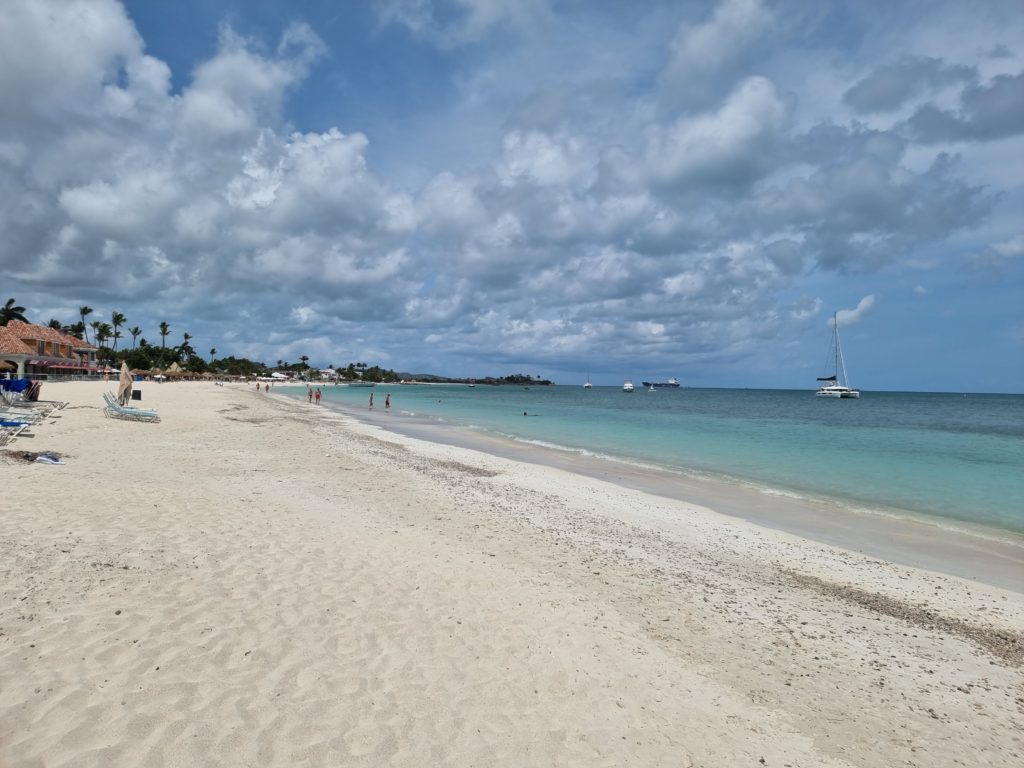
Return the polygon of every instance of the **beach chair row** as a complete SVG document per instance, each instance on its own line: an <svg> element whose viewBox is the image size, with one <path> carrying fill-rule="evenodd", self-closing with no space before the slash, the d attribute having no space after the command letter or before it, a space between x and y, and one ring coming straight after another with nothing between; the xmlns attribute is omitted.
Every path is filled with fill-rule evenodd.
<svg viewBox="0 0 1024 768"><path fill-rule="evenodd" d="M54 408L47 406L40 406L33 403L21 401L11 401L5 398L0 405L0 445L6 445L22 434L51 416Z"/></svg>
<svg viewBox="0 0 1024 768"><path fill-rule="evenodd" d="M156 411L125 406L121 405L111 393L104 392L103 397L106 404L104 411L104 415L109 418L119 418L127 420L154 422L160 422L160 417Z"/></svg>
<svg viewBox="0 0 1024 768"><path fill-rule="evenodd" d="M41 382L32 382L28 388L21 391L0 387L0 445L6 445L24 433L27 438L33 435L29 430L47 419L60 416L55 412L66 407L67 402L39 400L38 398L41 388Z"/></svg>
<svg viewBox="0 0 1024 768"><path fill-rule="evenodd" d="M67 401L45 400L40 400L41 382L33 382L28 389L20 392L0 388L0 410L12 408L31 408L47 416L54 411L62 409L68 405Z"/></svg>

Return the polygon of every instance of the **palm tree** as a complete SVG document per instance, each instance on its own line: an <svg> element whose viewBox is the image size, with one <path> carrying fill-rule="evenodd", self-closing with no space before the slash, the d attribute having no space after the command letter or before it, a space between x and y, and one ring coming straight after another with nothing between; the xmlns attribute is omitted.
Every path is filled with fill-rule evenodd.
<svg viewBox="0 0 1024 768"><path fill-rule="evenodd" d="M136 338L140 335L142 331L139 327L136 326L129 329L129 332L133 339L133 345L132 349L135 350L136 346Z"/></svg>
<svg viewBox="0 0 1024 768"><path fill-rule="evenodd" d="M94 342L99 346L101 345L97 334L101 323L100 321L90 321L89 326L94 330Z"/></svg>
<svg viewBox="0 0 1024 768"><path fill-rule="evenodd" d="M94 323L95 339L98 345L102 347L107 340L112 337L113 331L110 324L97 322ZM106 358L110 361L114 360L112 354L106 354Z"/></svg>
<svg viewBox="0 0 1024 768"><path fill-rule="evenodd" d="M190 356L194 354L194 348L189 344L192 337L189 333L185 332L183 334L183 343L178 347L177 352L179 359L183 358L187 360Z"/></svg>
<svg viewBox="0 0 1024 768"><path fill-rule="evenodd" d="M300 355L300 360L304 368L308 368L309 367L307 363L308 363L309 357L304 355L302 355L301 357Z"/></svg>
<svg viewBox="0 0 1024 768"><path fill-rule="evenodd" d="M210 349L211 363L215 360L214 359L217 351L214 347Z"/></svg>
<svg viewBox="0 0 1024 768"><path fill-rule="evenodd" d="M111 323L113 328L114 348L115 353L117 348L117 339L120 338L119 328L126 323L126 317L121 313L117 311L113 311L111 319Z"/></svg>
<svg viewBox="0 0 1024 768"><path fill-rule="evenodd" d="M82 306L79 310L81 321L84 327L86 323L85 318L94 311L92 308L87 306ZM83 327L83 331L85 334L84 340L88 343L89 341L87 333Z"/></svg>
<svg viewBox="0 0 1024 768"><path fill-rule="evenodd" d="M61 331L63 327L61 322L57 319L51 318L48 322L47 327L56 330Z"/></svg>
<svg viewBox="0 0 1024 768"><path fill-rule="evenodd" d="M6 326L10 321L15 320L28 323L28 321L24 315L26 308L15 304L15 299L10 298L3 307L0 307L0 326Z"/></svg>
<svg viewBox="0 0 1024 768"><path fill-rule="evenodd" d="M279 369L279 370L283 367L284 361L278 358L277 363L277 369Z"/></svg>
<svg viewBox="0 0 1024 768"><path fill-rule="evenodd" d="M166 337L170 332L170 327L166 321L160 323L159 330L162 339L161 348L161 364L164 364L165 344Z"/></svg>
<svg viewBox="0 0 1024 768"><path fill-rule="evenodd" d="M78 322L69 326L69 334L83 340L85 335L86 326L84 322Z"/></svg>

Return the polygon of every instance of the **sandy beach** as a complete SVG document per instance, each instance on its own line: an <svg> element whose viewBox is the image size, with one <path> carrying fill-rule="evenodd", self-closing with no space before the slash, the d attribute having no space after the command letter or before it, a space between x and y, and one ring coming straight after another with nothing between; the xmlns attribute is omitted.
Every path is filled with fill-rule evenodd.
<svg viewBox="0 0 1024 768"><path fill-rule="evenodd" d="M42 396L70 404L0 453L3 534L0 543L0 766L804 766L1016 766L1024 760L1024 593L936 571L923 570L766 528L704 507L550 467L388 433L339 414L240 385L143 383L141 404L161 412L160 424L104 419L100 383L46 384ZM23 453L59 452L62 465L28 462Z"/></svg>

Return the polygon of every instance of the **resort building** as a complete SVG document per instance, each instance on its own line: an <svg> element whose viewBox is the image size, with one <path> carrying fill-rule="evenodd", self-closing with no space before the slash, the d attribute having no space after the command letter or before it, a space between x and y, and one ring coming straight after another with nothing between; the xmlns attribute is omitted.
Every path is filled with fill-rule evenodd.
<svg viewBox="0 0 1024 768"><path fill-rule="evenodd" d="M98 350L94 345L52 328L13 320L4 326L0 326L0 375L6 374L19 378L36 375L85 375L99 370L96 357Z"/></svg>

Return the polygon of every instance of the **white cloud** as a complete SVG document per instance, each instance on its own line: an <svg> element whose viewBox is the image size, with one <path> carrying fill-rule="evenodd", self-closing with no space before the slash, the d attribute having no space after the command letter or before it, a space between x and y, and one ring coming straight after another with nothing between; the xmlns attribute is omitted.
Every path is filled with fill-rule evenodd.
<svg viewBox="0 0 1024 768"><path fill-rule="evenodd" d="M835 319L840 326L846 326L858 323L870 312L874 305L876 300L874 294L869 294L861 299L854 309L845 309L837 311Z"/></svg>
<svg viewBox="0 0 1024 768"><path fill-rule="evenodd" d="M745 54L754 43L772 27L773 15L759 0L722 0L716 7L710 19L698 24L682 23L671 46L670 58L662 74L663 87L670 102L703 105L715 98L715 93L727 90L734 71L744 60Z"/></svg>
<svg viewBox="0 0 1024 768"><path fill-rule="evenodd" d="M1024 235L1017 235L1007 240L992 244L992 249L1001 256L1008 258L1014 258L1024 256Z"/></svg>
<svg viewBox="0 0 1024 768"><path fill-rule="evenodd" d="M221 29L219 55L196 67L191 86L183 94L178 126L196 142L235 140L258 131L261 125L272 124L279 119L285 91L302 80L306 75L310 66L323 49L323 43L306 25L294 25L285 30L279 49L285 54L282 58L268 59L252 50L250 42L240 37L228 26Z"/></svg>
<svg viewBox="0 0 1024 768"><path fill-rule="evenodd" d="M498 168L498 176L507 186L523 179L541 186L554 186L565 187L574 186L582 179L585 187L592 176L592 161L580 141L572 137L555 138L536 131L513 131L505 136L503 142L503 159Z"/></svg>
<svg viewBox="0 0 1024 768"><path fill-rule="evenodd" d="M789 4L726 0L699 19L687 4L575 4L394 0L374 6L385 25L341 51L328 23L268 30L239 10L248 38L224 26L215 51L175 72L153 55L122 6L112 0L15 3L0 19L0 267L19 302L59 308L81 301L127 311L131 322L197 327L259 357L357 351L455 366L526 359L557 363L565 357L731 363L775 354L823 309L816 295L849 295L866 278L913 286L909 270L928 267L928 288L944 301L942 270L967 260L1016 276L1024 246L1011 214L1022 184L1011 153L1018 122L1019 57L1009 48L995 65L964 42L950 58L920 38L882 74L899 75L898 84L871 72L890 59L863 53L882 34L896 51L911 32L880 28L873 14L850 8L866 35L844 36L832 11ZM973 141L960 160L945 143L920 145L902 120L930 104L930 139L967 130ZM982 18L972 26L977 51L988 52L998 37ZM873 308L873 294L840 315L840 323L856 322ZM871 121L863 125L840 100L849 93ZM334 9L341 23L366 23L343 4ZM446 357L423 352L428 336Z"/></svg>
<svg viewBox="0 0 1024 768"><path fill-rule="evenodd" d="M382 23L395 23L403 26L416 35L442 48L447 48L479 42L496 27L507 26L519 29L526 29L547 15L547 2L543 0L518 0L511 2L504 0L451 0L436 2L432 0L374 0L373 6Z"/></svg>
<svg viewBox="0 0 1024 768"><path fill-rule="evenodd" d="M730 186L754 180L772 165L773 144L778 138L786 116L786 109L770 81L760 77L752 77L739 84L718 111L691 118L685 117L664 128L656 128L645 152L648 171L652 177L665 184L717 182Z"/></svg>

